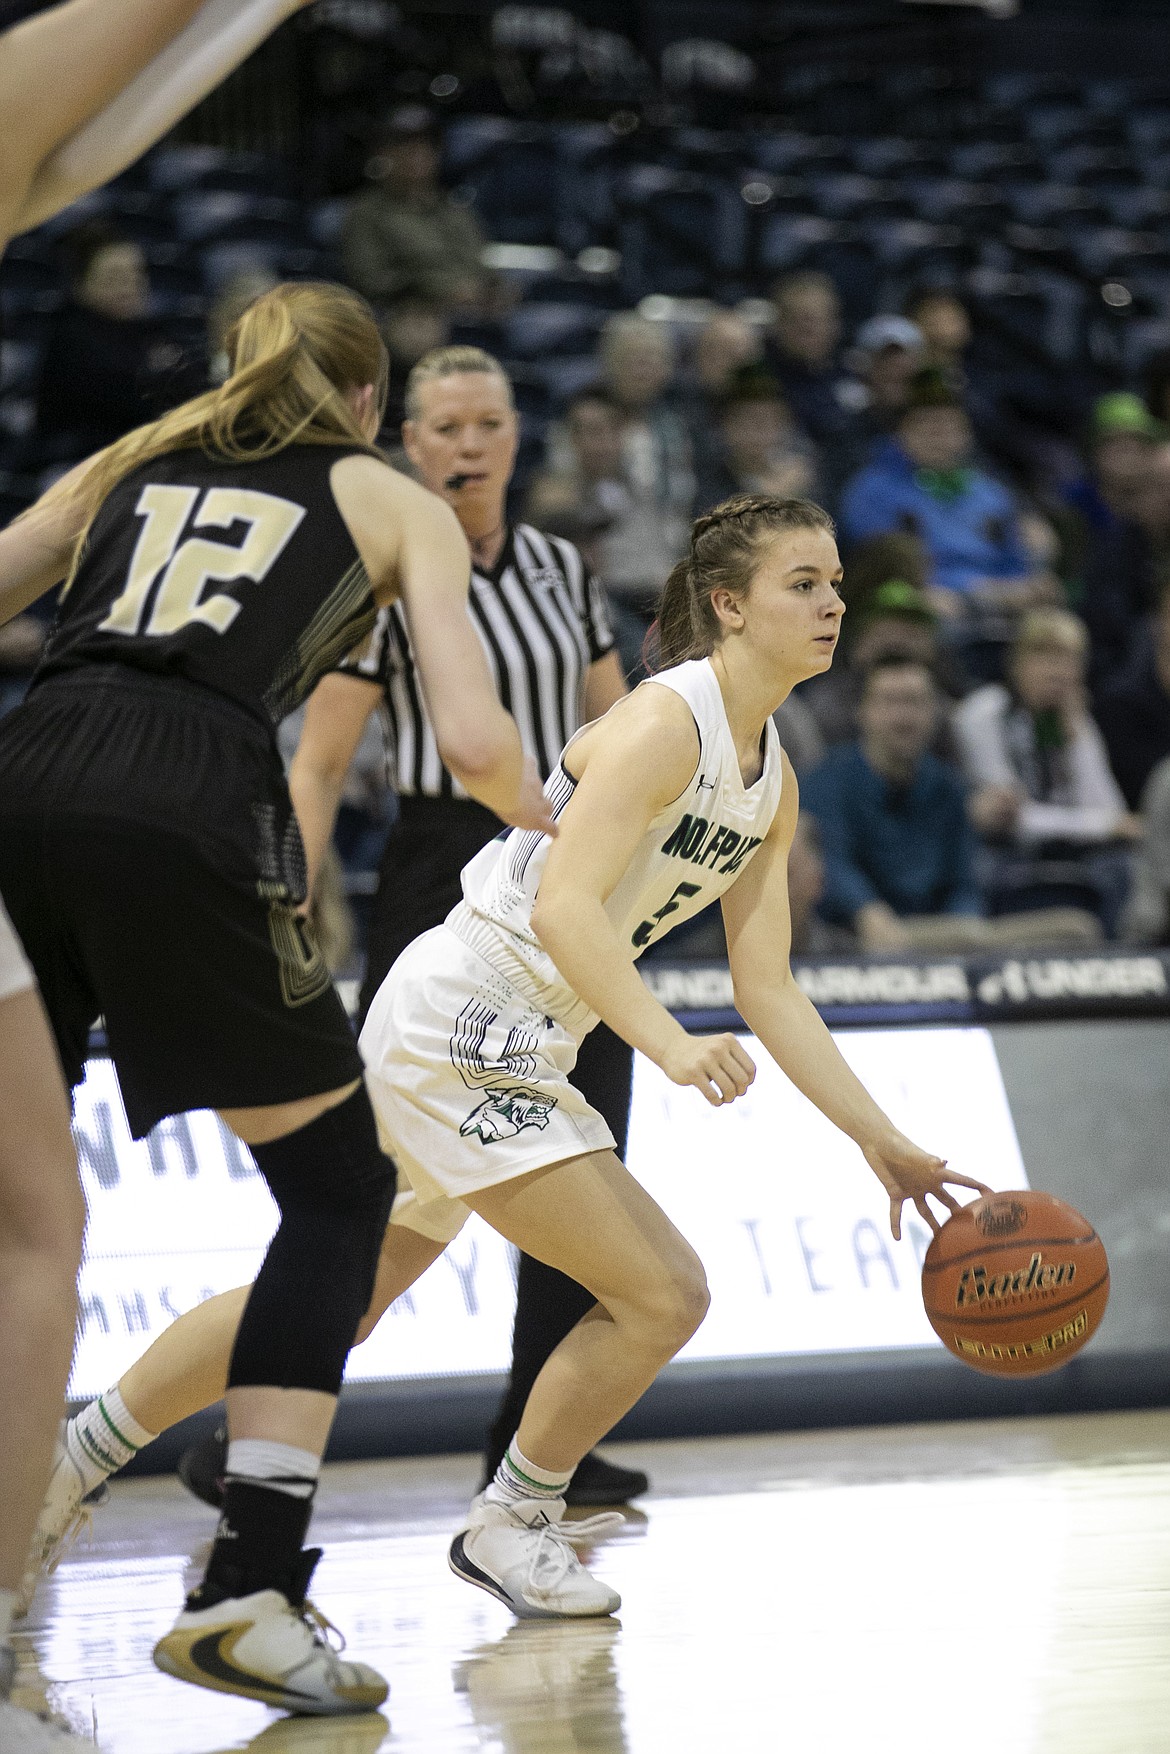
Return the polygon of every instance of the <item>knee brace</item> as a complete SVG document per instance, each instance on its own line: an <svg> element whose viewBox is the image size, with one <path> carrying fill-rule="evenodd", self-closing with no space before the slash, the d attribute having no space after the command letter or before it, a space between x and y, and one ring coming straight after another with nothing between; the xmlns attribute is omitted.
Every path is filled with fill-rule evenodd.
<svg viewBox="0 0 1170 1754"><path fill-rule="evenodd" d="M396 1190L396 1166L381 1150L368 1094L364 1087L293 1134L250 1149L282 1215L240 1323L228 1378L228 1387L263 1386L310 1389L336 1395L353 1338L372 1296L380 1248Z"/></svg>

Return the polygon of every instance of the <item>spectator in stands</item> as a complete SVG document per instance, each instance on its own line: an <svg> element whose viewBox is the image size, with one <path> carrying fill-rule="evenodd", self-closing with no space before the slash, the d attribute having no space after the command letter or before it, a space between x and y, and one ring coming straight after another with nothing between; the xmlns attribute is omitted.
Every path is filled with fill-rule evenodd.
<svg viewBox="0 0 1170 1754"><path fill-rule="evenodd" d="M817 457L813 444L798 431L782 398L776 378L764 367L749 365L733 371L717 407L714 444L709 447L705 465L699 470L694 510L697 516L729 497L741 493L764 493L783 498L818 498Z"/></svg>
<svg viewBox="0 0 1170 1754"><path fill-rule="evenodd" d="M930 753L941 703L929 665L893 652L872 662L861 697L859 741L831 750L825 761L802 781L802 805L819 823L826 866L826 887L819 911L828 922L852 929L864 949L958 951L1023 944L1084 943L1100 936L1100 924L1080 907L1060 906L986 920L977 879L977 844L967 811L964 785L956 770Z"/></svg>
<svg viewBox="0 0 1170 1754"><path fill-rule="evenodd" d="M36 420L32 444L35 466L75 461L107 445L203 387L206 366L189 355L166 323L151 316L149 280L141 248L100 224L86 224L65 239L70 289L66 302L49 323L36 392Z"/></svg>
<svg viewBox="0 0 1170 1754"><path fill-rule="evenodd" d="M346 274L353 285L377 306L393 301L409 290L450 309L473 310L491 306L499 296L497 284L480 260L487 240L472 213L443 190L439 181L439 142L435 118L421 105L406 105L394 111L383 126L366 172L372 186L355 197L345 217L341 245Z"/></svg>
<svg viewBox="0 0 1170 1754"><path fill-rule="evenodd" d="M733 376L742 368L760 363L763 353L763 340L757 327L732 309L716 308L706 319L694 339L688 386L699 394L704 408L714 409L723 397Z"/></svg>
<svg viewBox="0 0 1170 1754"><path fill-rule="evenodd" d="M1156 444L1166 436L1163 427L1153 418L1140 398L1129 392L1115 392L1098 398L1093 406L1086 439L1087 468L1062 486L1054 515L1061 541L1060 572L1072 601L1079 602L1084 590L1084 572L1091 545L1104 533L1114 532L1140 512Z"/></svg>
<svg viewBox="0 0 1170 1754"><path fill-rule="evenodd" d="M788 855L787 870L792 954L800 958L828 956L853 948L853 940L847 931L824 920L817 911L825 890L826 871L819 827L815 817L806 810L800 810Z"/></svg>
<svg viewBox="0 0 1170 1754"><path fill-rule="evenodd" d="M906 407L914 374L924 364L925 344L921 332L907 318L893 314L882 314L868 319L857 332L849 360L855 376L842 387L848 393L856 416L848 439L835 446L831 460L833 495L836 499L845 480L870 461L878 442L891 436Z"/></svg>
<svg viewBox="0 0 1170 1754"><path fill-rule="evenodd" d="M695 487L692 448L685 425L666 397L675 369L673 342L667 329L631 311L609 317L601 333L599 351L603 386L623 414L621 465L628 501L604 538L604 581L609 591L620 655L628 673L636 666L645 634L654 617L663 580L687 546Z"/></svg>
<svg viewBox="0 0 1170 1754"><path fill-rule="evenodd" d="M917 326L906 318L893 314L881 314L867 320L858 330L854 343L854 364L858 379L858 404L865 418L862 437L886 437L894 430L907 405L913 379L925 362L925 340Z"/></svg>
<svg viewBox="0 0 1170 1754"><path fill-rule="evenodd" d="M847 644L844 639L831 672L801 687L793 697L806 701L826 742L832 745L854 741L859 733L859 709L868 671L873 663L894 655L928 666L937 681L940 655L937 617L924 590L908 580L893 575L871 590L855 608L850 599L851 634ZM937 715L940 730L949 723L944 713Z"/></svg>
<svg viewBox="0 0 1170 1754"><path fill-rule="evenodd" d="M1097 697L1096 714L1108 751L1112 769L1130 808L1136 810L1154 768L1170 754L1170 582L1163 587L1159 608L1138 631L1127 663L1114 680L1104 683Z"/></svg>
<svg viewBox="0 0 1170 1754"><path fill-rule="evenodd" d="M903 313L922 332L926 346L924 364L942 372L956 388L967 411L979 449L1017 477L1029 481L1041 450L1026 409L1015 409L1006 396L1002 385L980 370L971 357L974 332L969 310L955 291L947 286L927 286L913 290L903 303Z"/></svg>
<svg viewBox="0 0 1170 1754"><path fill-rule="evenodd" d="M383 428L392 448L399 447L402 421L405 417L404 395L406 381L414 365L426 355L448 345L450 338L450 318L444 306L420 288L408 288L384 306L380 327L389 357L390 377L387 405L383 420Z"/></svg>
<svg viewBox="0 0 1170 1754"><path fill-rule="evenodd" d="M1088 556L1080 611L1089 629L1091 647L1090 678L1095 694L1100 694L1131 662L1142 627L1157 608L1166 581L1170 579L1170 444L1154 445L1148 469L1137 490L1132 516L1098 534Z"/></svg>
<svg viewBox="0 0 1170 1754"><path fill-rule="evenodd" d="M1109 935L1115 934L1129 885L1128 844L1140 834L1140 820L1130 812L1112 771L1103 739L1088 710L1086 683L1089 638L1083 623L1066 609L1036 609L1023 618L1012 648L1007 685L992 684L976 690L958 708L953 722L964 771L972 789L971 816L988 844L984 882L993 913L1087 900Z"/></svg>
<svg viewBox="0 0 1170 1754"><path fill-rule="evenodd" d="M842 532L849 543L898 529L920 535L931 561L930 594L935 608L946 618L957 619L979 610L1016 610L1045 599L1055 588L1050 575L1037 567L1024 537L1012 493L972 461L973 433L961 400L946 377L930 367L916 375L894 436L881 447L872 462L849 481L840 504Z"/></svg>
<svg viewBox="0 0 1170 1754"><path fill-rule="evenodd" d="M635 513L634 495L626 478L623 448L626 413L608 390L596 385L579 392L568 405L562 437L557 446L558 467L545 469L531 482L525 515L541 529L572 517L580 526L601 532ZM595 569L604 580L606 567L602 558Z"/></svg>
<svg viewBox="0 0 1170 1754"><path fill-rule="evenodd" d="M1170 759L1165 759L1152 773L1142 797L1142 810L1145 832L1135 851L1133 882L1121 934L1127 941L1170 945Z"/></svg>
<svg viewBox="0 0 1170 1754"><path fill-rule="evenodd" d="M860 740L837 748L802 783L802 804L819 822L827 874L821 912L828 921L851 927L864 948L899 950L927 942L939 947L948 940L947 921L978 916L983 911L975 873L976 842L967 817L964 787L958 774L929 753L941 705L930 665L895 652L874 660L865 676L859 712Z"/></svg>
<svg viewBox="0 0 1170 1754"><path fill-rule="evenodd" d="M210 307L207 318L209 376L212 383L222 383L229 374L227 339L230 329L250 304L277 284L277 277L268 264L259 261L241 269L229 278Z"/></svg>
<svg viewBox="0 0 1170 1754"><path fill-rule="evenodd" d="M695 336L677 404L690 434L697 473L701 475L710 465L719 448L716 426L731 380L741 369L761 363L764 344L759 329L733 310L719 307L713 310Z"/></svg>
<svg viewBox="0 0 1170 1754"><path fill-rule="evenodd" d="M842 326L840 302L836 287L828 275L808 269L781 277L772 291L773 321L765 350L766 362L777 377L784 396L797 422L818 445L829 446L849 438L855 422L846 377L837 358Z"/></svg>

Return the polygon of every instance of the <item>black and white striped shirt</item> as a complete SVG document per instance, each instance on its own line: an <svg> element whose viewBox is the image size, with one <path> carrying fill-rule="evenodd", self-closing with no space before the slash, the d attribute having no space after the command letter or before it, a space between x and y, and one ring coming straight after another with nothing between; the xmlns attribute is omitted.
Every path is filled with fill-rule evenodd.
<svg viewBox="0 0 1170 1754"><path fill-rule="evenodd" d="M533 756L544 779L551 773L565 744L582 724L586 670L615 646L603 592L572 543L521 524L509 527L503 549L491 573L472 570L469 605L503 704L516 720L525 752ZM424 705L402 606L382 608L363 655L349 660L340 668L381 684L384 693L389 779L400 796L464 798L468 795L442 764Z"/></svg>

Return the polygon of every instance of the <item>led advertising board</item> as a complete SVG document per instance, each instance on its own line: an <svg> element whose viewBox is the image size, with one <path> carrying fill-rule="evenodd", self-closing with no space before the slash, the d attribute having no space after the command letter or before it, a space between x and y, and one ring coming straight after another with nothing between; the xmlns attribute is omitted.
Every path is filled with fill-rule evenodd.
<svg viewBox="0 0 1170 1754"><path fill-rule="evenodd" d="M930 1235L908 1206L900 1245L891 1241L885 1194L859 1153L790 1083L752 1037L741 1036L759 1071L748 1094L724 1109L711 1108L697 1091L674 1086L647 1060L636 1063L628 1158L631 1170L692 1242L708 1268L712 1309L681 1357L706 1359L938 1346L921 1309L917 1272ZM247 1153L209 1112L166 1121L140 1144L130 1139L112 1064L95 1057L77 1094L74 1126L90 1213L81 1281L81 1327L69 1394L83 1399L107 1387L170 1321L200 1300L252 1278L275 1223L275 1208ZM987 1029L975 1026L847 1031L837 1037L841 1052L898 1126L955 1168L1001 1188L1028 1184L993 1042ZM349 1379L438 1378L507 1368L514 1297L513 1257L508 1244L474 1218L444 1256L392 1310L350 1361Z"/></svg>

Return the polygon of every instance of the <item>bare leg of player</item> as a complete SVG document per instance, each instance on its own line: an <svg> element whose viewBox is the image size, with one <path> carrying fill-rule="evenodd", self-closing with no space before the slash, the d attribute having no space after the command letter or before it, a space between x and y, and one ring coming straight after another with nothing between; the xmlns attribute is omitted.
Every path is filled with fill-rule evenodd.
<svg viewBox="0 0 1170 1754"><path fill-rule="evenodd" d="M61 1414L74 1341L77 1303L76 1285L84 1222L84 1207L70 1133L69 1107L55 1049L37 992L29 987L0 1001L0 1214L0 1409L0 1501L0 1662L48 1472L54 1437ZM0 1699L6 1689L4 1673L0 1672Z"/></svg>
<svg viewBox="0 0 1170 1754"><path fill-rule="evenodd" d="M701 1323L709 1303L703 1266L691 1246L611 1151L577 1158L468 1196L468 1202L500 1233L519 1248L576 1279L599 1301L550 1355L530 1393L517 1435L522 1453L543 1470L569 1476L582 1457L614 1427Z"/></svg>
<svg viewBox="0 0 1170 1754"><path fill-rule="evenodd" d="M565 1494L577 1464L634 1403L700 1324L709 1303L703 1267L691 1247L612 1153L602 1151L509 1181L467 1199L484 1218L524 1252L566 1273L599 1299L547 1359L530 1393L517 1431L487 1488L473 1502L467 1525L452 1541L448 1563L457 1576L495 1596L523 1617L580 1617L611 1614L621 1605L618 1593L582 1565L575 1550L623 1521L619 1513L564 1524Z"/></svg>
<svg viewBox="0 0 1170 1754"><path fill-rule="evenodd" d="M155 1434L218 1401L224 1394L232 1346L250 1288L245 1286L210 1298L179 1317L125 1373L116 1387L136 1421ZM355 1346L367 1338L391 1303L414 1283L442 1252L444 1246L398 1225L389 1229L379 1266L377 1286L370 1310L357 1332Z"/></svg>
<svg viewBox="0 0 1170 1754"><path fill-rule="evenodd" d="M13 235L38 224L87 191L109 180L142 154L246 57L281 21L306 5L308 0L67 0L4 33L0 62L0 114L5 126L5 155L0 177L0 248Z"/></svg>

